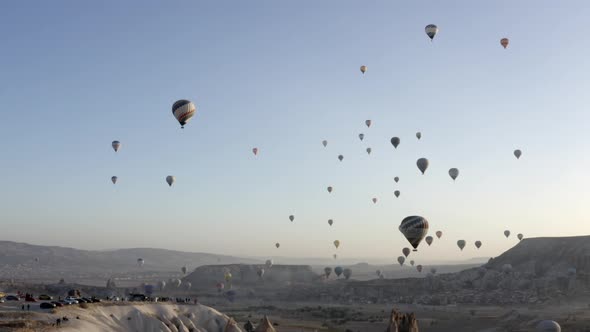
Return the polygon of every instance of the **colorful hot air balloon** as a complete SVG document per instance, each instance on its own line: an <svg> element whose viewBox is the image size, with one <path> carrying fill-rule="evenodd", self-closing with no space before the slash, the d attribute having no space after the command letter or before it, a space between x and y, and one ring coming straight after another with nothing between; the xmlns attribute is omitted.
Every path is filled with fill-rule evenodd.
<svg viewBox="0 0 590 332"><path fill-rule="evenodd" d="M370 120L366 120L365 123L367 127L370 127L372 123L372 121Z"/></svg>
<svg viewBox="0 0 590 332"><path fill-rule="evenodd" d="M336 248L339 248L340 244L340 241L339 240L335 240L333 243Z"/></svg>
<svg viewBox="0 0 590 332"><path fill-rule="evenodd" d="M329 186L328 185L327 190L330 194L333 190L333 187Z"/></svg>
<svg viewBox="0 0 590 332"><path fill-rule="evenodd" d="M120 150L121 144L119 141L116 140L112 142L112 147L116 153L117 151L118 153L119 148Z"/></svg>
<svg viewBox="0 0 590 332"><path fill-rule="evenodd" d="M145 262L143 258L138 258L137 261L138 266L141 267L143 266Z"/></svg>
<svg viewBox="0 0 590 332"><path fill-rule="evenodd" d="M326 147L327 147L328 141L327 140L323 140L322 143L323 146Z"/></svg>
<svg viewBox="0 0 590 332"><path fill-rule="evenodd" d="M346 280L350 279L350 278L352 274L352 270L350 268L346 268L343 270L343 274Z"/></svg>
<svg viewBox="0 0 590 332"><path fill-rule="evenodd" d="M329 218L328 223L331 227L333 223L333 221L334 220L330 219Z"/></svg>
<svg viewBox="0 0 590 332"><path fill-rule="evenodd" d="M261 278L264 276L265 270L263 268L259 268L257 271L258 276Z"/></svg>
<svg viewBox="0 0 590 332"><path fill-rule="evenodd" d="M339 276L340 278L341 273L342 275L343 269L343 268L339 266L338 265L335 269L334 267L334 271L338 278Z"/></svg>
<svg viewBox="0 0 590 332"><path fill-rule="evenodd" d="M332 272L332 268L330 267L325 267L324 269L324 273L327 279L328 277L329 279L329 277Z"/></svg>
<svg viewBox="0 0 590 332"><path fill-rule="evenodd" d="M280 243L277 242L275 245L277 249L278 248L280 247Z"/></svg>
<svg viewBox="0 0 590 332"><path fill-rule="evenodd" d="M117 183L118 177L116 176L112 176L111 179L112 183L115 184Z"/></svg>
<svg viewBox="0 0 590 332"><path fill-rule="evenodd" d="M421 132L417 132L416 135L417 139L420 140L422 136Z"/></svg>
<svg viewBox="0 0 590 332"><path fill-rule="evenodd" d="M364 137L364 135L365 134L361 133L358 135L360 140L363 141Z"/></svg>
<svg viewBox="0 0 590 332"><path fill-rule="evenodd" d="M390 141L391 143L394 147L395 148L397 148L401 141L399 137L392 137Z"/></svg>
<svg viewBox="0 0 590 332"><path fill-rule="evenodd" d="M400 196L400 191L399 190L395 190L394 193L395 196L398 197Z"/></svg>
<svg viewBox="0 0 590 332"><path fill-rule="evenodd" d="M375 205L377 203L378 199L376 198L372 198L372 201Z"/></svg>
<svg viewBox="0 0 590 332"><path fill-rule="evenodd" d="M458 240L457 242L457 246L459 247L461 251L463 250L466 244L466 241L464 240Z"/></svg>
<svg viewBox="0 0 590 332"><path fill-rule="evenodd" d="M339 155L338 158L340 162L342 161L344 157L342 156L344 155Z"/></svg>
<svg viewBox="0 0 590 332"><path fill-rule="evenodd" d="M399 256L397 259L398 262L400 266L404 266L403 265L405 261L405 257L403 256Z"/></svg>
<svg viewBox="0 0 590 332"><path fill-rule="evenodd" d="M438 28L437 26L433 24L430 24L425 27L425 32L427 35L431 40L431 42L438 32Z"/></svg>
<svg viewBox="0 0 590 332"><path fill-rule="evenodd" d="M510 235L510 231L509 230L506 230L505 229L504 234L507 239Z"/></svg>
<svg viewBox="0 0 590 332"><path fill-rule="evenodd" d="M518 236L517 237L519 241L523 239L523 235L524 234L520 233L516 235Z"/></svg>
<svg viewBox="0 0 590 332"><path fill-rule="evenodd" d="M290 215L289 218L290 221L293 222L295 218L294 215Z"/></svg>
<svg viewBox="0 0 590 332"><path fill-rule="evenodd" d="M425 241L428 245L429 246L431 245L433 241L433 237L431 236L426 236L425 239Z"/></svg>
<svg viewBox="0 0 590 332"><path fill-rule="evenodd" d="M500 41L501 46L505 49L508 47L509 43L509 39L507 38L502 38Z"/></svg>
<svg viewBox="0 0 590 332"><path fill-rule="evenodd" d="M422 240L426 235L428 231L429 226L428 221L424 218L420 216L409 216L403 219L399 227L399 231L403 234L416 252L418 246Z"/></svg>
<svg viewBox="0 0 590 332"><path fill-rule="evenodd" d="M367 66L366 65L362 65L360 68L360 71L363 73L361 74L365 74L367 70Z"/></svg>
<svg viewBox="0 0 590 332"><path fill-rule="evenodd" d="M186 274L187 272L187 267L186 266L182 266L181 269L182 274Z"/></svg>
<svg viewBox="0 0 590 332"><path fill-rule="evenodd" d="M477 249L479 249L481 247L482 243L482 242L478 240L479 241L475 241L475 243L474 243Z"/></svg>
<svg viewBox="0 0 590 332"><path fill-rule="evenodd" d="M172 108L172 112L174 116L180 124L182 129L187 122L193 117L196 112L196 108L194 104L188 100L178 100L173 104Z"/></svg>
<svg viewBox="0 0 590 332"><path fill-rule="evenodd" d="M399 177L395 176L397 177L394 177L394 180L397 184L399 181Z"/></svg>
<svg viewBox="0 0 590 332"><path fill-rule="evenodd" d="M372 150L369 146L366 150L366 152L370 155Z"/></svg>
<svg viewBox="0 0 590 332"><path fill-rule="evenodd" d="M259 149L256 147L255 146L252 150L252 153L256 156L257 156Z"/></svg>
<svg viewBox="0 0 590 332"><path fill-rule="evenodd" d="M273 261L271 259L267 259L269 260L266 260L265 265L267 268L271 268L273 264Z"/></svg>
<svg viewBox="0 0 590 332"><path fill-rule="evenodd" d="M429 163L428 159L424 158L421 158L417 160L416 164L418 168L421 172L424 175L429 165Z"/></svg>
<svg viewBox="0 0 590 332"><path fill-rule="evenodd" d="M516 158L519 159L521 157L522 153L522 151L518 149L515 149L513 153Z"/></svg>
<svg viewBox="0 0 590 332"><path fill-rule="evenodd" d="M175 177L171 175L170 175L166 177L166 181L170 187L174 184L175 180Z"/></svg>
<svg viewBox="0 0 590 332"><path fill-rule="evenodd" d="M455 181L459 174L459 170L456 168L450 168L448 172L450 177Z"/></svg>
<svg viewBox="0 0 590 332"><path fill-rule="evenodd" d="M219 282L216 285L217 290L218 288L218 292L221 292L225 287L225 285L223 283Z"/></svg>
<svg viewBox="0 0 590 332"><path fill-rule="evenodd" d="M420 274L422 272L423 266L421 265L417 265L416 268L416 269Z"/></svg>
<svg viewBox="0 0 590 332"><path fill-rule="evenodd" d="M439 238L440 239L441 238L443 234L442 231L436 231L436 233L435 233L438 239Z"/></svg>
<svg viewBox="0 0 590 332"><path fill-rule="evenodd" d="M414 266L415 262L414 260L410 260L410 265L413 266Z"/></svg>
<svg viewBox="0 0 590 332"><path fill-rule="evenodd" d="M407 258L409 256L410 252L411 252L409 248L406 247L402 249L402 251L403 255Z"/></svg>
<svg viewBox="0 0 590 332"><path fill-rule="evenodd" d="M232 272L227 271L226 273L225 271L224 278L226 282L230 282L231 281L233 277L231 273Z"/></svg>

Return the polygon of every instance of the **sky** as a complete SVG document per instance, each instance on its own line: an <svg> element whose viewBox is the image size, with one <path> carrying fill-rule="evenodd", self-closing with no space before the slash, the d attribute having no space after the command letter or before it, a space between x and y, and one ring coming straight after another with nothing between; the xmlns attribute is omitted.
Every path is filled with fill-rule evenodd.
<svg viewBox="0 0 590 332"><path fill-rule="evenodd" d="M417 260L453 260L496 256L515 245L517 232L527 237L588 235L590 112L588 44L585 39L590 8L587 1L382 1L314 0L292 1L29 1L0 1L0 152L0 220L2 240L91 249L150 247L261 257L353 257L392 263L408 244L397 228L407 215L420 215L430 220L430 234L442 230L443 238L411 255ZM182 131L173 116L170 105L179 98L194 101L198 113ZM433 22L441 30L431 43L424 32L424 27ZM431 166L422 176L414 163L421 157L429 158ZM450 167L460 168L460 176L454 184L447 173ZM123 142L118 154L111 149L113 139ZM164 183L167 175L177 176L173 188ZM459 238L468 241L463 253L455 245ZM396 150L389 141L395 135L402 139ZM499 45L503 36L511 39L507 50ZM524 151L520 161L513 156L514 148ZM484 243L478 251L472 244L478 239ZM109 181L114 174L120 178L116 186ZM361 65L369 66L365 76L358 70ZM506 228L513 232L507 240L502 234ZM336 250L331 243L337 239L343 244Z"/></svg>

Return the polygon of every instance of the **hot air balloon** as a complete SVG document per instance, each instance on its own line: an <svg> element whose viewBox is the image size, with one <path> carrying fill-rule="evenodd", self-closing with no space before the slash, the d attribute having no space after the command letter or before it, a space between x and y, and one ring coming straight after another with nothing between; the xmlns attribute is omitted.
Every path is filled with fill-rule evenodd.
<svg viewBox="0 0 590 332"><path fill-rule="evenodd" d="M416 269L420 274L422 272L423 266L421 265L417 265L416 268Z"/></svg>
<svg viewBox="0 0 590 332"><path fill-rule="evenodd" d="M290 215L289 218L290 221L293 222L295 218L294 215Z"/></svg>
<svg viewBox="0 0 590 332"><path fill-rule="evenodd" d="M273 261L271 259L267 259L269 260L266 260L265 265L267 268L271 268L273 264Z"/></svg>
<svg viewBox="0 0 590 332"><path fill-rule="evenodd" d="M513 153L516 158L519 159L521 157L522 153L522 151L518 149L515 149Z"/></svg>
<svg viewBox="0 0 590 332"><path fill-rule="evenodd" d="M192 287L192 283L190 282L184 282L185 289L190 290Z"/></svg>
<svg viewBox="0 0 590 332"><path fill-rule="evenodd" d="M364 139L364 134L362 133L361 132L358 136L361 141Z"/></svg>
<svg viewBox="0 0 590 332"><path fill-rule="evenodd" d="M39 262L39 257L35 257L34 261L35 259L35 262Z"/></svg>
<svg viewBox="0 0 590 332"><path fill-rule="evenodd" d="M349 268L347 268L343 270L343 274L346 280L347 280L351 277L352 273L352 270Z"/></svg>
<svg viewBox="0 0 590 332"><path fill-rule="evenodd" d="M366 150L366 152L370 155L372 150L369 146Z"/></svg>
<svg viewBox="0 0 590 332"><path fill-rule="evenodd" d="M376 274L379 278L382 274L382 271L380 270L376 270Z"/></svg>
<svg viewBox="0 0 590 332"><path fill-rule="evenodd" d="M510 235L510 231L509 230L506 230L505 229L504 234L507 239Z"/></svg>
<svg viewBox="0 0 590 332"><path fill-rule="evenodd" d="M264 276L265 270L263 268L259 268L257 271L258 276L261 278Z"/></svg>
<svg viewBox="0 0 590 332"><path fill-rule="evenodd" d="M417 139L420 140L422 136L421 132L417 132L416 135Z"/></svg>
<svg viewBox="0 0 590 332"><path fill-rule="evenodd" d="M216 285L217 290L218 288L218 292L221 292L225 287L225 285L223 283L219 282Z"/></svg>
<svg viewBox="0 0 590 332"><path fill-rule="evenodd" d="M392 137L390 141L391 143L394 147L395 148L397 148L401 141L399 137Z"/></svg>
<svg viewBox="0 0 590 332"><path fill-rule="evenodd" d="M116 176L112 176L111 179L112 183L115 184L116 184L116 183L118 179L118 177Z"/></svg>
<svg viewBox="0 0 590 332"><path fill-rule="evenodd" d="M509 43L509 39L507 38L502 38L500 41L500 43L505 50L508 47Z"/></svg>
<svg viewBox="0 0 590 332"><path fill-rule="evenodd" d="M398 229L407 239L416 252L418 246L427 233L429 228L428 221L424 218L420 216L409 216L403 219Z"/></svg>
<svg viewBox="0 0 590 332"><path fill-rule="evenodd" d="M329 218L328 223L331 227L333 223L333 221L334 220L330 219Z"/></svg>
<svg viewBox="0 0 590 332"><path fill-rule="evenodd" d="M463 250L466 244L466 241L464 240L458 240L457 242L457 246L459 247L461 251Z"/></svg>
<svg viewBox="0 0 590 332"><path fill-rule="evenodd" d="M375 205L377 203L378 199L376 198L372 198L372 201Z"/></svg>
<svg viewBox="0 0 590 332"><path fill-rule="evenodd" d="M179 279L173 279L171 284L175 287L178 288L179 288L182 283L183 282Z"/></svg>
<svg viewBox="0 0 590 332"><path fill-rule="evenodd" d="M433 241L433 237L431 236L426 236L425 239L425 241L428 245L429 246L431 245Z"/></svg>
<svg viewBox="0 0 590 332"><path fill-rule="evenodd" d="M338 157L339 161L342 161L344 157L342 156L344 155L339 155Z"/></svg>
<svg viewBox="0 0 590 332"><path fill-rule="evenodd" d="M187 272L187 267L186 266L182 266L181 269L182 274L186 274Z"/></svg>
<svg viewBox="0 0 590 332"><path fill-rule="evenodd" d="M430 24L425 27L425 32L427 35L431 40L431 42L438 32L438 28L437 26L433 24Z"/></svg>
<svg viewBox="0 0 590 332"><path fill-rule="evenodd" d="M166 181L170 187L172 186L175 181L175 177L171 175L170 175L166 177Z"/></svg>
<svg viewBox="0 0 590 332"><path fill-rule="evenodd" d="M405 261L405 257L403 256L399 256L397 259L397 260L401 267L402 265L403 267L403 265Z"/></svg>
<svg viewBox="0 0 590 332"><path fill-rule="evenodd" d="M430 271L433 275L436 274L437 270L437 269L433 267L433 268L430 269Z"/></svg>
<svg viewBox="0 0 590 332"><path fill-rule="evenodd" d="M478 240L479 241L475 241L475 245L477 248L478 249L481 247L482 243L482 242Z"/></svg>
<svg viewBox="0 0 590 332"><path fill-rule="evenodd" d="M416 164L418 168L421 172L423 175L427 169L429 165L429 163L428 159L424 158L421 158L417 160Z"/></svg>
<svg viewBox="0 0 590 332"><path fill-rule="evenodd" d="M233 278L233 274L232 276L231 272L228 271L224 273L224 278L226 282L232 281L230 280Z"/></svg>
<svg viewBox="0 0 590 332"><path fill-rule="evenodd" d="M399 177L395 176L397 177L394 177L394 180L397 184L399 181Z"/></svg>
<svg viewBox="0 0 590 332"><path fill-rule="evenodd" d="M143 266L145 262L143 258L138 258L137 261L138 266L141 267Z"/></svg>
<svg viewBox="0 0 590 332"><path fill-rule="evenodd" d="M324 269L324 273L327 279L328 277L329 279L329 277L332 272L332 268L330 267L325 267Z"/></svg>
<svg viewBox="0 0 590 332"><path fill-rule="evenodd" d="M410 260L410 265L413 266L414 266L415 262L414 260Z"/></svg>
<svg viewBox="0 0 590 332"><path fill-rule="evenodd" d="M442 231L436 231L436 233L435 233L438 239L439 238L440 239L441 238L443 234Z"/></svg>
<svg viewBox="0 0 590 332"><path fill-rule="evenodd" d="M340 241L339 240L335 240L333 243L336 248L338 248L340 245Z"/></svg>
<svg viewBox="0 0 590 332"><path fill-rule="evenodd" d="M400 191L399 190L395 190L394 193L395 196L398 197L400 196Z"/></svg>
<svg viewBox="0 0 590 332"><path fill-rule="evenodd" d="M166 287L166 282L162 280L163 281L159 281L158 284L158 289L161 291L165 289Z"/></svg>
<svg viewBox="0 0 590 332"><path fill-rule="evenodd" d="M367 127L370 127L372 123L372 121L370 120L366 120L365 123Z"/></svg>
<svg viewBox="0 0 590 332"><path fill-rule="evenodd" d="M455 181L459 174L459 170L456 168L450 168L448 172L450 177Z"/></svg>
<svg viewBox="0 0 590 332"><path fill-rule="evenodd" d="M402 249L402 251L403 255L407 258L411 251L409 248L406 247Z"/></svg>
<svg viewBox="0 0 590 332"><path fill-rule="evenodd" d="M121 144L119 141L116 140L112 142L112 147L116 153L117 151L118 153L119 148L120 150Z"/></svg>
<svg viewBox="0 0 590 332"><path fill-rule="evenodd" d="M182 129L188 121L193 117L196 112L196 108L194 104L188 100L178 100L173 104L172 108L172 112L174 116L180 124Z"/></svg>
<svg viewBox="0 0 590 332"><path fill-rule="evenodd" d="M516 235L518 236L517 237L519 241L523 239L523 235L524 234L520 233Z"/></svg>
<svg viewBox="0 0 590 332"><path fill-rule="evenodd" d="M556 322L552 320L544 320L540 322L539 322L536 328L535 332L561 332L561 328L559 324Z"/></svg>
<svg viewBox="0 0 590 332"><path fill-rule="evenodd" d="M343 268L339 266L337 266L334 270L334 271L338 278L339 276L340 278L341 273L342 275L343 269Z"/></svg>
<svg viewBox="0 0 590 332"><path fill-rule="evenodd" d="M275 245L276 248L279 248L280 247L280 243L277 242Z"/></svg>
<svg viewBox="0 0 590 332"><path fill-rule="evenodd" d="M323 140L322 143L323 146L326 147L327 147L328 141L327 140Z"/></svg>
<svg viewBox="0 0 590 332"><path fill-rule="evenodd" d="M367 70L367 66L366 65L362 65L360 68L360 70L364 75Z"/></svg>
<svg viewBox="0 0 590 332"><path fill-rule="evenodd" d="M330 194L333 190L334 189L330 186L329 187L328 185L327 190Z"/></svg>
<svg viewBox="0 0 590 332"><path fill-rule="evenodd" d="M258 152L259 151L257 147L256 147L252 149L252 153L256 156L257 156Z"/></svg>

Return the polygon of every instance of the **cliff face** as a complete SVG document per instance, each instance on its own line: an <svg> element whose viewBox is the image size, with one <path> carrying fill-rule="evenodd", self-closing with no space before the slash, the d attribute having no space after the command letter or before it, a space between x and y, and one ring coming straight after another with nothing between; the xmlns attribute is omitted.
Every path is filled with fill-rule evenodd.
<svg viewBox="0 0 590 332"><path fill-rule="evenodd" d="M194 288L201 288L209 289L218 282L227 283L224 279L225 273L229 271L232 276L231 283L234 285L248 285L252 286L259 285L287 285L301 283L310 283L320 278L320 276L313 272L310 266L302 265L274 265L268 268L263 265L232 264L228 265L207 265L198 267L190 274L183 278L183 282L191 282ZM261 278L258 274L259 269L264 269L264 273Z"/></svg>

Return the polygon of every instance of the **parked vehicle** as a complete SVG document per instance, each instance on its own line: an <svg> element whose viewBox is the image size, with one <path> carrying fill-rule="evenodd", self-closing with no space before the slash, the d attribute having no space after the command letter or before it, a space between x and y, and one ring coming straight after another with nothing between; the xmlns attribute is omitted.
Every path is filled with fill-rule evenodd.
<svg viewBox="0 0 590 332"><path fill-rule="evenodd" d="M56 301L51 301L53 302L49 302L53 304L57 307L62 307L65 305L60 302Z"/></svg>
<svg viewBox="0 0 590 332"><path fill-rule="evenodd" d="M56 305L52 303L44 302L40 304L40 308L43 309L52 309L56 308Z"/></svg>
<svg viewBox="0 0 590 332"><path fill-rule="evenodd" d="M19 297L13 295L9 295L5 297L5 300L8 301L20 301Z"/></svg>
<svg viewBox="0 0 590 332"><path fill-rule="evenodd" d="M40 300L53 300L53 297L43 294L44 295L41 295L37 298Z"/></svg>

